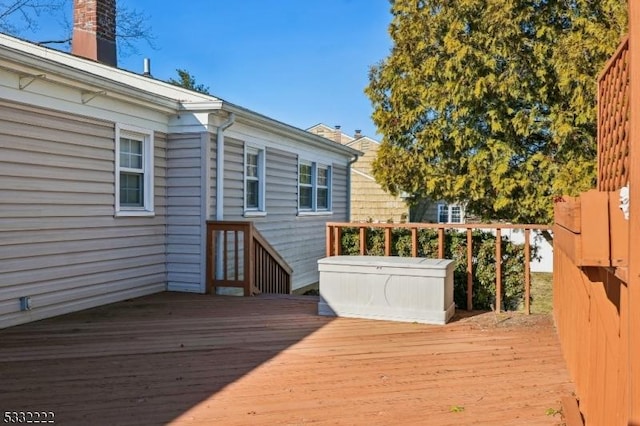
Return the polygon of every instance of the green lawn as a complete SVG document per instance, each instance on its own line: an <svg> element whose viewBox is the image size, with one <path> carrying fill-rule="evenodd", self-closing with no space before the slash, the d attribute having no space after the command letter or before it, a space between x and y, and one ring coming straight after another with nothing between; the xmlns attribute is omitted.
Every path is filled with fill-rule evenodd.
<svg viewBox="0 0 640 426"><path fill-rule="evenodd" d="M532 297L531 304L531 312L535 314L548 314L552 312L553 305L552 280L552 273L540 272L533 272L531 275L531 293Z"/></svg>

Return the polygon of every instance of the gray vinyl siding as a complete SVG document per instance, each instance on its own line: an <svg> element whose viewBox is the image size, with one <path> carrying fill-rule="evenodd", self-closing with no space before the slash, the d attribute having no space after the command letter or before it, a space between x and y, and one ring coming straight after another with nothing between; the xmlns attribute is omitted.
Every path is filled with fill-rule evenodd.
<svg viewBox="0 0 640 426"><path fill-rule="evenodd" d="M260 232L283 257L293 269L292 289L296 289L318 281L317 260L325 256L325 224L329 221L347 221L347 197L346 166L334 164L332 171L333 214L326 216L297 216L297 172L298 158L297 154L267 146L265 156L266 169L265 173L266 183L265 202L267 217L251 218ZM246 220L243 216L243 152L244 142L226 138L225 145L225 220Z"/></svg>
<svg viewBox="0 0 640 426"><path fill-rule="evenodd" d="M166 210L166 136L155 133L155 217L114 217L115 123L0 102L0 328L166 290L165 220ZM23 296L31 296L33 310L20 312L18 299Z"/></svg>
<svg viewBox="0 0 640 426"><path fill-rule="evenodd" d="M224 216L225 220L243 220L242 213L243 215L244 202L243 198L244 190L244 176L243 172L244 162L244 146L243 142L229 138L225 138L224 167Z"/></svg>
<svg viewBox="0 0 640 426"><path fill-rule="evenodd" d="M169 134L167 157L168 168L167 175L168 195L167 199L168 207L167 230L167 267L168 291L202 292L204 288L203 284L205 267L203 254L206 250L203 241L204 230L203 225L203 198L202 194L203 170L202 163L206 155L206 139L210 136L206 133L194 133L190 134Z"/></svg>

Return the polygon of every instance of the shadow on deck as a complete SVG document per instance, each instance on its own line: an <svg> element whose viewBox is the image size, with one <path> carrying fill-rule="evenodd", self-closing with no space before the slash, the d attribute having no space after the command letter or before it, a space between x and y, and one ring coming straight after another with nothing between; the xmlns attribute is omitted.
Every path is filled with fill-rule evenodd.
<svg viewBox="0 0 640 426"><path fill-rule="evenodd" d="M0 409L15 411L53 411L58 424L225 424L422 424L439 425L484 424L517 425L526 424L559 425L561 417L549 415L560 408L560 399L573 391L550 316L493 315L464 316L445 326L340 318L336 319L316 316L316 296L263 296L252 298L220 297L172 293L162 293L0 331Z"/></svg>

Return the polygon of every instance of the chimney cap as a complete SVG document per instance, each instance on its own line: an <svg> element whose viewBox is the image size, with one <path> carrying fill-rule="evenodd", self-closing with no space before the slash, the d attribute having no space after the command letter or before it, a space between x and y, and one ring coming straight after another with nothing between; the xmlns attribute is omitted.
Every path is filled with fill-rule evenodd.
<svg viewBox="0 0 640 426"><path fill-rule="evenodd" d="M336 130L340 130L341 129L341 125L336 125L334 126Z"/></svg>

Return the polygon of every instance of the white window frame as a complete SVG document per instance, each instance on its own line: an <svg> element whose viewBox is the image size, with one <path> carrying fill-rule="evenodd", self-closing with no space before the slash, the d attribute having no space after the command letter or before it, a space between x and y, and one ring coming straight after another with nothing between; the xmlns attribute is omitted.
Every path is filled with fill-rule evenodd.
<svg viewBox="0 0 640 426"><path fill-rule="evenodd" d="M128 125L116 124L115 131L115 204L114 208L116 217L127 216L155 216L154 203L154 136L152 131L150 130ZM120 138L125 138L142 141L142 163L143 201L142 206L122 206L120 200L120 176L122 172L139 172L139 169L128 169L120 165Z"/></svg>
<svg viewBox="0 0 640 426"><path fill-rule="evenodd" d="M459 224L464 223L464 210L461 205L457 204L446 204L442 203L438 204L437 215L437 219L438 223ZM460 220L455 222L452 221L453 213L453 208L458 208L460 212ZM442 213L446 208L446 213L447 221L440 221Z"/></svg>
<svg viewBox="0 0 640 426"><path fill-rule="evenodd" d="M331 166L322 164L316 163L314 169L315 173L315 193L314 202L316 207L316 211L332 211L331 198ZM327 207L322 207L318 206L318 190L319 188L327 189ZM318 169L322 169L326 170L326 185L321 186L318 182L319 176Z"/></svg>
<svg viewBox="0 0 640 426"><path fill-rule="evenodd" d="M265 202L266 184L265 174L266 164L266 151L264 147L245 144L244 152L243 171L243 208L245 217L255 217L266 216L266 206ZM254 180L258 182L258 207L251 207L247 206L247 181ZM247 176L247 157L252 154L257 155L257 164L258 168L257 173L257 178L254 178Z"/></svg>
<svg viewBox="0 0 640 426"><path fill-rule="evenodd" d="M333 185L332 176L332 166L328 164L303 159L299 159L298 163L297 174L298 194L297 198L298 210L298 216L332 215L332 189ZM321 187L327 189L327 207L318 207L318 168L322 168L327 170L327 185ZM310 208L307 207L303 208L300 205L300 187L311 187L311 198L312 204ZM300 165L307 165L311 167L311 184L300 184Z"/></svg>

